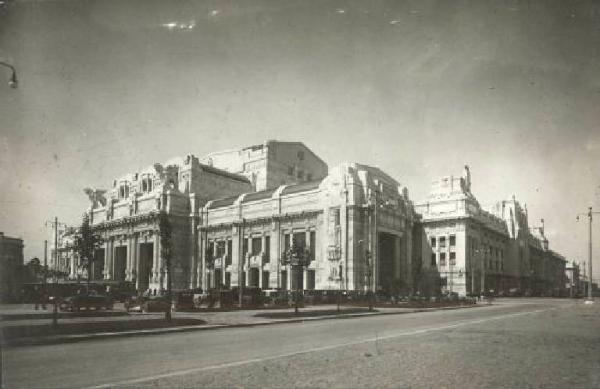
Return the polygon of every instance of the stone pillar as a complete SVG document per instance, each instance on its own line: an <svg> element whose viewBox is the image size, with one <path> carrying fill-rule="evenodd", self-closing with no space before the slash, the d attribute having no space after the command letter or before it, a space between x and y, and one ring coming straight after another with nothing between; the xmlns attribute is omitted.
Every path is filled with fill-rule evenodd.
<svg viewBox="0 0 600 389"><path fill-rule="evenodd" d="M154 241L153 248L154 253L153 257L152 278L152 283L159 283L160 269L159 265L160 259L160 252L159 247L160 243L160 239L158 231L154 231L153 237Z"/></svg>
<svg viewBox="0 0 600 389"><path fill-rule="evenodd" d="M137 233L133 233L131 240L131 281L136 281L139 276L138 266L139 260L139 254L138 237Z"/></svg>
<svg viewBox="0 0 600 389"><path fill-rule="evenodd" d="M274 286L275 288L280 287L280 270L279 268L281 251L280 244L281 236L280 227L280 223L278 220L274 220L271 225L270 244L271 245L270 249L271 257L269 265L269 284Z"/></svg>
<svg viewBox="0 0 600 389"><path fill-rule="evenodd" d="M259 286L262 290L264 288L263 281L263 263L264 255L263 255L266 251L266 239L264 231L261 235L261 250L259 264ZM268 284L267 287L268 289Z"/></svg>
<svg viewBox="0 0 600 389"><path fill-rule="evenodd" d="M394 241L394 279L398 280L402 279L402 274L406 267L404 265L405 260L405 256L401 249L402 237L396 235Z"/></svg>
<svg viewBox="0 0 600 389"><path fill-rule="evenodd" d="M303 289L305 290L307 289L308 273L308 266L304 267L303 268L303 272L302 276L303 282ZM310 252L311 248L310 243L310 231L308 228L305 233L305 248Z"/></svg>
<svg viewBox="0 0 600 389"><path fill-rule="evenodd" d="M136 272L135 276L135 280L136 290L144 292L140 290L140 282L142 273L142 269L140 256L141 246L143 239L142 235L137 235L136 233L134 240L134 245L135 249L134 254L134 268Z"/></svg>
<svg viewBox="0 0 600 389"><path fill-rule="evenodd" d="M242 257L242 242L243 236L239 236L244 232L241 224L235 224L232 228L232 254L231 279L231 286L239 286L239 280L240 268Z"/></svg>
<svg viewBox="0 0 600 389"><path fill-rule="evenodd" d="M133 238L130 234L127 238L127 253L126 264L125 279L126 281L130 281L132 280L133 268Z"/></svg>
<svg viewBox="0 0 600 389"><path fill-rule="evenodd" d="M225 285L226 277L227 259L230 255L229 250L229 240L227 237L225 240L225 254L223 259L222 260L222 276L221 274L222 279L221 281L223 285Z"/></svg>
<svg viewBox="0 0 600 389"><path fill-rule="evenodd" d="M104 279L109 281L112 277L112 273L114 253L114 241L112 237L110 237L107 243L106 257L104 269Z"/></svg>
<svg viewBox="0 0 600 389"><path fill-rule="evenodd" d="M75 254L72 250L70 253L70 265L69 278L72 279L76 279L76 261Z"/></svg>

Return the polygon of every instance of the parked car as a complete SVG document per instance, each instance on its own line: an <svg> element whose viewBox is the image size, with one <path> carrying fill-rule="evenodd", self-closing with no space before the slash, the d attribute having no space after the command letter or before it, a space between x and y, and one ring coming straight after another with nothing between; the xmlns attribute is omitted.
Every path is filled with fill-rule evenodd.
<svg viewBox="0 0 600 389"><path fill-rule="evenodd" d="M78 311L82 309L91 310L89 309L101 310L99 309L113 310L113 301L109 298L107 296L94 294L89 294L87 295L80 295L70 296L65 298L60 301L59 306L61 311Z"/></svg>
<svg viewBox="0 0 600 389"><path fill-rule="evenodd" d="M124 305L127 312L141 312L145 313L150 312L164 312L170 305L170 304L167 298L163 296L156 296L146 297L139 296L130 298L126 301Z"/></svg>

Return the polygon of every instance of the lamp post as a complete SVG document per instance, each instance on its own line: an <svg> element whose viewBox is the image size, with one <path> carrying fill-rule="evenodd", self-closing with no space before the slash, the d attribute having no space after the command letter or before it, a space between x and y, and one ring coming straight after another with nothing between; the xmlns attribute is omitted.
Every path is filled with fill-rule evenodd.
<svg viewBox="0 0 600 389"><path fill-rule="evenodd" d="M290 265L292 278L295 272L298 277L298 270L300 270L299 274L303 274L303 269L309 265L311 261L310 251L303 246L298 245L294 239L292 239L291 247L282 254L281 259L281 264L284 266ZM299 283L296 279L295 298L295 314L297 315L299 311L298 309Z"/></svg>
<svg viewBox="0 0 600 389"><path fill-rule="evenodd" d="M11 88L16 89L18 85L17 75L16 74L16 70L13 65L10 64L2 61L0 61L0 66L8 67L11 71L11 76L8 83Z"/></svg>
<svg viewBox="0 0 600 389"><path fill-rule="evenodd" d="M588 279L588 296L586 301L587 305L593 303L592 284L592 250L592 226L593 214L600 214L600 212L593 212L590 206L587 213L577 215L576 220L579 221L580 216L585 215L588 217L589 226L588 231L589 246L588 247L588 268L589 272Z"/></svg>

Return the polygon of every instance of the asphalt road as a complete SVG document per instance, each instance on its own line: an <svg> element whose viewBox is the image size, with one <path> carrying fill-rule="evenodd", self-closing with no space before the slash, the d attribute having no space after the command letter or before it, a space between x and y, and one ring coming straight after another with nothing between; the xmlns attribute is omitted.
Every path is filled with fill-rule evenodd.
<svg viewBox="0 0 600 389"><path fill-rule="evenodd" d="M600 388L600 301L593 305L583 305L580 301L543 299L502 300L493 306L480 308L297 323L92 341L68 344L3 349L3 378L5 388L96 387L307 387L374 387L518 388Z"/></svg>

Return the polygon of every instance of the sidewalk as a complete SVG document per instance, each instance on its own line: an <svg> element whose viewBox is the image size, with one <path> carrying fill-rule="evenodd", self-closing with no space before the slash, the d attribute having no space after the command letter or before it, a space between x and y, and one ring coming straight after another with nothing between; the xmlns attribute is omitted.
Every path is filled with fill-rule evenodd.
<svg viewBox="0 0 600 389"><path fill-rule="evenodd" d="M26 334L28 329L39 329L43 326L48 327L51 322L52 307L44 311L35 311L32 306L8 307L0 304L0 315L3 319L0 325L2 333L1 344L10 347L74 342L112 337L122 337L229 328L304 322L306 321L344 319L377 315L398 314L479 307L484 305L475 305L425 308L376 307L373 311L351 306L342 306L338 314L336 305L323 305L307 306L300 309L299 316L295 316L293 308L241 310L210 312L173 312L173 320L179 324L170 326L165 322L160 321L164 318L164 313L128 313L116 306L114 312L98 312L99 316L94 315L94 312L81 314L73 313L60 313L58 333L36 336L5 337L6 333L18 333L13 327L21 327ZM61 333L71 328L91 330L102 327L104 331L79 333ZM159 325L159 328L151 328L125 329L137 326L144 327L144 322L150 327ZM195 322L200 324L186 325Z"/></svg>

